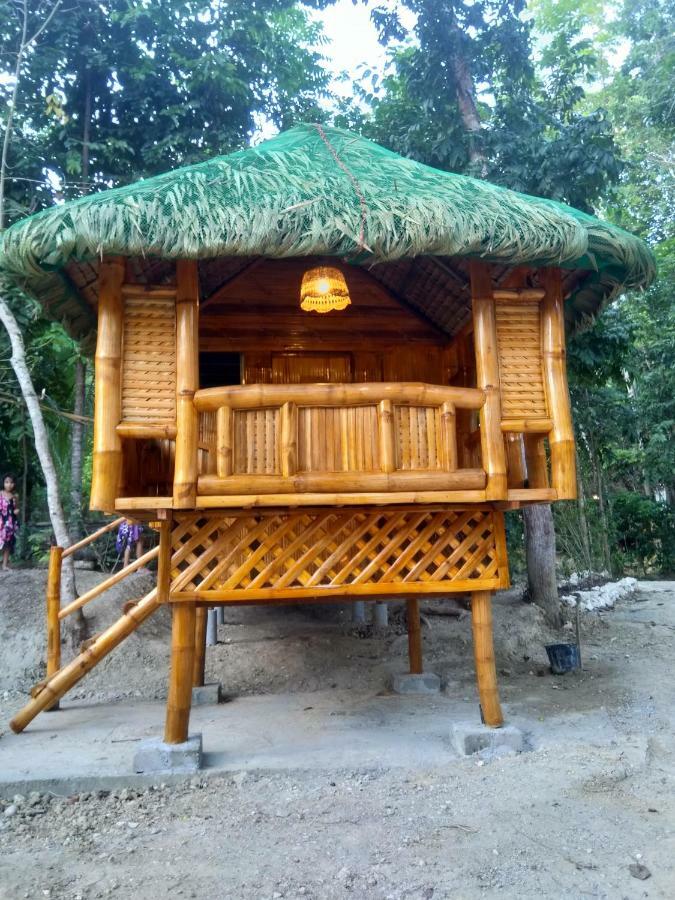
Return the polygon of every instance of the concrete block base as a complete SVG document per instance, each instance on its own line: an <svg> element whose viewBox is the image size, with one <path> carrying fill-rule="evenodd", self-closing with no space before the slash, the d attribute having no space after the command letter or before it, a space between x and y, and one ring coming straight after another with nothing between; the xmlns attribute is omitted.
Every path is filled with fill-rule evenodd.
<svg viewBox="0 0 675 900"><path fill-rule="evenodd" d="M189 736L187 741L181 744L167 744L157 739L152 739L142 742L135 753L133 763L133 770L137 773L155 773L188 774L197 772L201 769L202 757L202 736L200 732Z"/></svg>
<svg viewBox="0 0 675 900"><path fill-rule="evenodd" d="M434 695L439 693L441 684L440 677L433 673L413 674L407 673L393 675L390 682L391 690L395 693L402 695Z"/></svg>
<svg viewBox="0 0 675 900"><path fill-rule="evenodd" d="M192 688L192 706L213 705L220 703L223 699L222 694L222 688L220 682L215 682L206 684L202 686L196 686Z"/></svg>
<svg viewBox="0 0 675 900"><path fill-rule="evenodd" d="M452 725L451 738L454 749L462 756L467 756L475 754L497 758L510 754L522 752L525 748L523 732L513 725L506 725L500 728L493 728L472 722L457 722Z"/></svg>

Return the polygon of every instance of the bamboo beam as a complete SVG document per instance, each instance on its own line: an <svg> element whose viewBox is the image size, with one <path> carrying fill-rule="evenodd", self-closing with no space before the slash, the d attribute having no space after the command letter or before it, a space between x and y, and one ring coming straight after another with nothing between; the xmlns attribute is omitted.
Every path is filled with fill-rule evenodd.
<svg viewBox="0 0 675 900"><path fill-rule="evenodd" d="M396 467L395 461L394 414L392 400L387 398L379 401L377 413L378 419L379 443L379 466L382 473L392 473Z"/></svg>
<svg viewBox="0 0 675 900"><path fill-rule="evenodd" d="M116 429L121 419L121 372L123 329L123 312L122 289L125 270L123 257L113 257L102 260L99 272L98 326L95 359L94 435L93 441L92 478L90 498L91 510L113 511L122 473L122 443Z"/></svg>
<svg viewBox="0 0 675 900"><path fill-rule="evenodd" d="M194 637L194 647L193 666L191 676L191 682L192 686L203 686L205 679L206 632L208 611L206 607L201 607L196 610Z"/></svg>
<svg viewBox="0 0 675 900"><path fill-rule="evenodd" d="M481 504L486 501L485 490L456 490L454 491L411 491L315 493L219 495L212 496L198 495L196 509L225 508L279 507L286 509L290 507L323 506L358 506L367 505L386 506L393 504Z"/></svg>
<svg viewBox="0 0 675 900"><path fill-rule="evenodd" d="M46 684L41 692L16 714L9 724L15 733L21 733L39 712L51 707L88 672L130 634L158 608L157 590L155 588L137 604L97 637L91 645L55 674Z"/></svg>
<svg viewBox="0 0 675 900"><path fill-rule="evenodd" d="M281 476L287 478L297 473L298 421L298 413L296 403L286 402L281 406L280 415L280 440Z"/></svg>
<svg viewBox="0 0 675 900"><path fill-rule="evenodd" d="M490 268L487 264L471 260L470 267L474 330L474 343L476 360L477 386L485 392L485 403L480 412L480 431L483 466L487 474L486 496L488 500L506 500L507 490L506 459L501 430L501 408L499 367L495 309Z"/></svg>
<svg viewBox="0 0 675 900"><path fill-rule="evenodd" d="M193 668L195 652L195 626L196 612L195 603L177 603L173 606L172 621L172 647L168 698L167 702L165 726L165 742L169 744L184 743L188 737L189 721L193 680Z"/></svg>
<svg viewBox="0 0 675 900"><path fill-rule="evenodd" d="M549 412L553 422L553 427L549 435L549 443L551 459L551 487L557 491L558 499L575 499L577 494L575 441L567 379L566 364L564 305L561 273L559 269L548 268L541 270L541 279L547 294L541 304L542 347L544 382Z"/></svg>
<svg viewBox="0 0 675 900"><path fill-rule="evenodd" d="M423 674L423 661L419 606L419 598L413 597L407 599L407 619L409 662L411 674Z"/></svg>
<svg viewBox="0 0 675 900"><path fill-rule="evenodd" d="M173 495L173 506L179 509L194 508L195 504L198 469L198 449L199 417L193 399L199 386L199 353L198 338L199 292L198 267L196 260L179 259L176 265L176 435Z"/></svg>
<svg viewBox="0 0 675 900"><path fill-rule="evenodd" d="M477 682L482 716L486 725L499 728L503 723L503 717L499 701L493 643L493 629L490 591L483 590L472 592L471 614Z"/></svg>

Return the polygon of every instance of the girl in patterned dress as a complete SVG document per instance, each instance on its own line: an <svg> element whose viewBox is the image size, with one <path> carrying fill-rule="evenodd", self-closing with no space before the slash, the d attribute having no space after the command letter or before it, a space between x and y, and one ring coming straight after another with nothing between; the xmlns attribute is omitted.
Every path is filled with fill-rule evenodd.
<svg viewBox="0 0 675 900"><path fill-rule="evenodd" d="M123 553L123 566L127 567L130 561L131 547L135 545L137 559L143 554L142 530L142 526L126 519L119 527L116 542L116 549L118 553Z"/></svg>
<svg viewBox="0 0 675 900"><path fill-rule="evenodd" d="M3 481L3 488L0 492L0 547L2 551L2 571L8 571L10 554L14 548L19 525L18 520L18 511L19 499L15 492L15 482L13 476L6 474Z"/></svg>

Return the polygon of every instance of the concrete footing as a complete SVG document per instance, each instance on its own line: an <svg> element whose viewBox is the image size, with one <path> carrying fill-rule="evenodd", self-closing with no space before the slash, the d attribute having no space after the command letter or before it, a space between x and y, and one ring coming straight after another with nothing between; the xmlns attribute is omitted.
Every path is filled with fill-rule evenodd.
<svg viewBox="0 0 675 900"><path fill-rule="evenodd" d="M388 607L387 603L381 602L377 602L374 604L373 623L376 629L382 630L388 628Z"/></svg>
<svg viewBox="0 0 675 900"><path fill-rule="evenodd" d="M358 625L366 623L365 601L354 601L352 604L352 619L353 623Z"/></svg>
<svg viewBox="0 0 675 900"><path fill-rule="evenodd" d="M217 643L217 629L218 625L217 618L218 614L216 608L210 608L207 612L206 641L205 639L206 646L215 646Z"/></svg>
<svg viewBox="0 0 675 900"><path fill-rule="evenodd" d="M523 732L513 725L507 725L500 728L493 728L473 722L457 722L452 725L451 732L451 738L454 749L462 756L467 756L475 754L488 755L496 757L522 752L525 748L525 744Z"/></svg>
<svg viewBox="0 0 675 900"><path fill-rule="evenodd" d="M221 702L223 698L222 693L222 688L220 682L216 682L192 687L192 706L216 705Z"/></svg>
<svg viewBox="0 0 675 900"><path fill-rule="evenodd" d="M202 763L202 737L201 732L190 736L186 742L179 744L167 744L158 739L152 739L142 742L135 753L133 761L133 771L137 773L167 773L186 774L198 772Z"/></svg>
<svg viewBox="0 0 675 900"><path fill-rule="evenodd" d="M433 673L414 674L410 673L394 674L390 681L390 687L393 692L402 695L416 694L417 695L434 695L439 693L441 685L440 677Z"/></svg>

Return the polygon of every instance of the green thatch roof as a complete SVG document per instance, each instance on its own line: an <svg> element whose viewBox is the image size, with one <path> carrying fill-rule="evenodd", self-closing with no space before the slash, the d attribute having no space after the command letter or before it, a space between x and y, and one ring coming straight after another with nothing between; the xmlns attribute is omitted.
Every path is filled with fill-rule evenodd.
<svg viewBox="0 0 675 900"><path fill-rule="evenodd" d="M17 223L5 232L0 257L0 267L16 285L33 294L56 316L77 298L65 268L75 263L111 255L172 258L189 257L335 255L366 264L421 256L482 258L506 265L552 265L588 271L570 299L572 321L591 317L618 289L646 286L654 276L654 260L645 243L628 233L562 204L513 192L480 180L436 170L400 156L346 130L302 124L258 146L48 209Z"/></svg>

